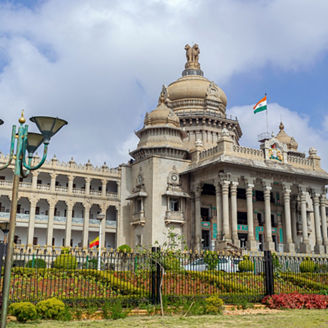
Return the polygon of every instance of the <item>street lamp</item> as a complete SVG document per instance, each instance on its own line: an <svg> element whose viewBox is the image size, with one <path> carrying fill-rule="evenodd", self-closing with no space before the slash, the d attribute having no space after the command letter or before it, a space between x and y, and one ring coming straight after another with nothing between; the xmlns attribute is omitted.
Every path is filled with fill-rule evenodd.
<svg viewBox="0 0 328 328"><path fill-rule="evenodd" d="M23 111L19 120L20 124L16 132L16 125L13 125L12 130L10 152L8 160L6 164L0 168L0 170L7 168L12 162L14 159L14 175L12 193L12 200L10 214L7 251L5 261L5 267L3 289L3 298L1 318L1 328L5 328L8 306L9 293L14 242L18 193L19 179L27 177L31 170L35 170L41 167L45 161L47 156L48 145L52 136L58 132L63 126L67 124L67 121L57 118L42 116L36 116L29 119L36 124L42 134L28 132L28 128ZM42 159L37 165L33 166L32 165L33 154L42 143L44 144L44 149ZM4 123L0 120L0 125Z"/></svg>
<svg viewBox="0 0 328 328"><path fill-rule="evenodd" d="M102 236L102 222L106 215L101 213L97 215L97 219L99 222L99 238L98 255L97 270L99 271L101 268L101 254Z"/></svg>

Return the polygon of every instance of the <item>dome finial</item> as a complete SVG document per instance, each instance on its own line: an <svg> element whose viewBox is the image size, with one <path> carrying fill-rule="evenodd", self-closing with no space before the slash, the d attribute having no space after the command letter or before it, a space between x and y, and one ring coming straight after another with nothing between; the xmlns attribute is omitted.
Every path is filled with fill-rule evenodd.
<svg viewBox="0 0 328 328"><path fill-rule="evenodd" d="M281 121L279 127L280 131L284 130L284 125Z"/></svg>
<svg viewBox="0 0 328 328"><path fill-rule="evenodd" d="M167 91L167 87L166 89L165 85L163 85L162 88L159 99L158 104L158 105L163 104L167 101L168 94Z"/></svg>
<svg viewBox="0 0 328 328"><path fill-rule="evenodd" d="M21 112L21 116L18 121L19 121L20 124L24 124L26 121L24 115L24 108Z"/></svg>
<svg viewBox="0 0 328 328"><path fill-rule="evenodd" d="M190 75L199 75L203 76L203 73L200 68L199 59L200 50L198 44L195 43L192 47L188 44L185 45L186 57L187 61L185 65L185 69L182 74L183 76Z"/></svg>

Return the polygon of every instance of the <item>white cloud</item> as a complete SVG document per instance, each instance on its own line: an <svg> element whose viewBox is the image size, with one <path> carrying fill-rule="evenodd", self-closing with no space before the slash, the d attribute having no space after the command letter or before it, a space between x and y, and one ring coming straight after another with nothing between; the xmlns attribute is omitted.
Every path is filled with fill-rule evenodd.
<svg viewBox="0 0 328 328"><path fill-rule="evenodd" d="M279 125L281 121L283 122L285 131L288 135L294 137L298 144L298 151L303 152L308 156L308 151L311 146L318 150L318 154L322 160L322 166L326 169L328 169L328 155L327 142L326 142L328 135L325 131L312 128L309 123L309 117L307 116L301 115L295 111L287 108L275 103L269 104L268 116L269 125L269 132L272 132L276 135L279 131ZM261 133L266 131L266 112L262 112L255 114L253 112L253 105L248 105L244 106L237 106L230 109L228 113L237 116L243 132L243 135L240 141L242 145L258 148L257 136Z"/></svg>
<svg viewBox="0 0 328 328"><path fill-rule="evenodd" d="M5 60L0 70L0 102L2 109L1 116L6 122L5 128L0 128L0 137L8 139L10 124L15 122L21 108L25 108L28 117L37 114L61 116L69 121L69 126L64 128L50 147L57 157L66 160L73 156L77 161L84 162L89 158L101 165L104 160L114 165L128 159L128 154L123 154L124 144L130 144L130 133L142 124L144 113L153 109L163 83L167 84L180 76L185 61L183 48L186 43L198 42L201 49L201 63L206 75L219 83L228 79L235 73L250 72L269 63L286 70L307 67L313 63L317 57L327 50L328 40L328 25L326 21L328 2L323 0L314 2L304 0L250 1L213 0L201 1L128 0L124 1L88 0L51 0L40 2L40 6L32 10L8 4L0 6L0 57ZM5 142L1 139L0 146L5 153Z"/></svg>

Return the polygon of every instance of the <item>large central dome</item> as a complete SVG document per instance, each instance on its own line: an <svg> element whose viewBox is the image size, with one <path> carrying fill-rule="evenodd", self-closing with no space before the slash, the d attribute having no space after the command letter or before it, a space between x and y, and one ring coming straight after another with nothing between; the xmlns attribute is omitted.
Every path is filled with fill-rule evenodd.
<svg viewBox="0 0 328 328"><path fill-rule="evenodd" d="M183 127L187 133L187 139L184 141L189 149L193 149L197 141L201 141L204 148L210 148L216 145L223 128L226 128L233 139L237 143L242 133L237 119L227 119L226 112L227 98L223 90L213 82L205 78L198 61L200 52L197 43L192 47L185 45L187 62L181 78L171 83L167 88L168 96L168 106L175 112L179 119L181 127Z"/></svg>

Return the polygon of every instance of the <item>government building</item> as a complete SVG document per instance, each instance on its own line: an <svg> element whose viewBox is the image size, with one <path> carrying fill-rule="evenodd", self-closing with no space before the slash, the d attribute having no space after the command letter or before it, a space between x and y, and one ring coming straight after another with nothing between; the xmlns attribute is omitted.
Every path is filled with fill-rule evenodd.
<svg viewBox="0 0 328 328"><path fill-rule="evenodd" d="M70 246L87 248L89 244L98 234L101 223L102 247L115 248L125 243L134 248L139 245L150 246L156 242L163 243L171 230L181 236L189 248L197 250L206 249L244 249L250 251L272 250L278 252L328 254L328 248L326 208L327 204L325 187L328 183L328 173L321 168L320 159L315 148L310 148L308 154L300 152L296 140L288 134L288 127L281 123L275 135L265 133L259 139L259 149L245 147L238 143L243 133L238 121L227 114L227 98L223 90L205 77L199 63L199 46L185 46L187 62L180 78L161 90L157 107L145 116L143 128L135 132L139 140L136 149L130 152L131 160L117 168L95 167L89 162L80 166L72 159L67 163L60 162L54 157L20 183L15 243L27 245ZM0 172L0 223L8 222L11 203L11 194L13 171L9 168ZM6 162L6 155L1 155L0 163ZM4 239L4 234L0 232L0 239ZM104 214L104 219L100 220L100 214Z"/></svg>

